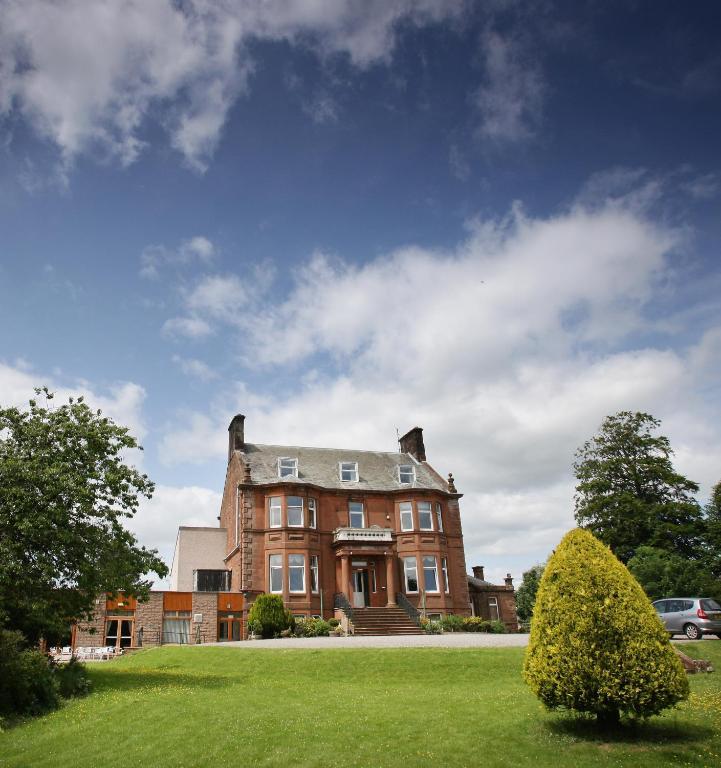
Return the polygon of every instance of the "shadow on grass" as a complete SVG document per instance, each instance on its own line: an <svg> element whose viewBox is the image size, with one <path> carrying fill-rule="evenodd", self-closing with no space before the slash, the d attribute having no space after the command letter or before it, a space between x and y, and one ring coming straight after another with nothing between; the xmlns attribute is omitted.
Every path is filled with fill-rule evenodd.
<svg viewBox="0 0 721 768"><path fill-rule="evenodd" d="M141 691L145 688L191 688L211 689L229 686L230 682L236 683L237 681L229 681L227 677L211 675L196 675L151 669L136 669L124 671L93 670L91 694L112 691Z"/></svg>
<svg viewBox="0 0 721 768"><path fill-rule="evenodd" d="M604 727L598 724L594 718L570 715L556 717L547 723L548 729L557 735L570 736L579 740L602 743L632 744L639 747L669 744L684 744L702 741L717 737L713 728L695 723L670 721L658 719L642 720L627 720L615 727Z"/></svg>

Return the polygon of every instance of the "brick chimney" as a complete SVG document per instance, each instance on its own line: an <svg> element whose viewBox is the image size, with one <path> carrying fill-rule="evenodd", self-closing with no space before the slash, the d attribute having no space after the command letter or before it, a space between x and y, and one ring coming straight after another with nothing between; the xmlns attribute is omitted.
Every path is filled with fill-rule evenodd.
<svg viewBox="0 0 721 768"><path fill-rule="evenodd" d="M235 450L241 450L244 446L244 425L245 415L239 414L232 419L228 428L229 438L228 461Z"/></svg>
<svg viewBox="0 0 721 768"><path fill-rule="evenodd" d="M419 427L414 427L399 439L400 447L402 453L408 453L412 455L419 461L425 461L426 457L423 439L423 430Z"/></svg>
<svg viewBox="0 0 721 768"><path fill-rule="evenodd" d="M513 579L510 573L507 573L507 574L504 581L505 581L506 588L507 587L513 588Z"/></svg>
<svg viewBox="0 0 721 768"><path fill-rule="evenodd" d="M484 566L473 566L472 571L475 578L480 580L484 580Z"/></svg>

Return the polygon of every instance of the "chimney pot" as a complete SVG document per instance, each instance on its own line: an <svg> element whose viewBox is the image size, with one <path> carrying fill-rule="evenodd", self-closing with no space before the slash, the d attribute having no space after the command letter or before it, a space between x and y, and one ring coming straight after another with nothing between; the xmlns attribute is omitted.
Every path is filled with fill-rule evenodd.
<svg viewBox="0 0 721 768"><path fill-rule="evenodd" d="M473 566L472 570L475 578L480 580L484 580L484 566Z"/></svg>
<svg viewBox="0 0 721 768"><path fill-rule="evenodd" d="M401 452L411 454L419 461L426 461L425 449L423 439L423 430L419 427L414 427L403 436L399 440Z"/></svg>
<svg viewBox="0 0 721 768"><path fill-rule="evenodd" d="M505 578L505 584L508 588L509 587L513 588L513 579L510 573L507 573L506 577Z"/></svg>
<svg viewBox="0 0 721 768"><path fill-rule="evenodd" d="M244 446L244 424L245 416L241 414L237 414L231 421L228 428L229 434L229 438L228 461L232 456L233 452L236 450L241 450Z"/></svg>

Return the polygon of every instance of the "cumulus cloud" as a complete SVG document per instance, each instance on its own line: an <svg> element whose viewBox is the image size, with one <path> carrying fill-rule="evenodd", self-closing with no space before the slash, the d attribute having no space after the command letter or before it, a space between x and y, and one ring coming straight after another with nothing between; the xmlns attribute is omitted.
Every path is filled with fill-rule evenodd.
<svg viewBox="0 0 721 768"><path fill-rule="evenodd" d="M178 527L182 525L187 526L218 526L217 517L220 508L221 494L206 488L194 486L175 487L158 484L151 499L144 499L135 517L127 522L127 526L138 538L144 546L157 549L164 562L170 567L172 560ZM154 585L156 589L169 588L169 584L161 580Z"/></svg>
<svg viewBox="0 0 721 768"><path fill-rule="evenodd" d="M238 4L223 0L191 0L187 2L127 0L61 0L3 0L0 33L0 117L19 113L40 136L57 146L66 169L78 155L92 151L115 158L125 165L135 162L145 146L142 129L148 118L164 125L172 146L180 152L190 167L203 172L217 144L231 106L247 87L254 66L247 45L252 40L287 41L308 46L324 56L344 53L357 68L390 59L399 22L427 24L461 13L461 0L375 0L371 3L358 3L353 0L320 0L310 3L289 3L284 0L254 0Z"/></svg>
<svg viewBox="0 0 721 768"><path fill-rule="evenodd" d="M529 217L516 207L504 220L472 222L467 238L451 251L407 247L357 266L320 253L295 270L295 284L284 299L258 303L226 329L237 337L248 365L295 372L300 383L291 396L278 396L241 385L227 389L204 410L182 413L180 431L169 425L160 447L166 464L224 461L229 420L237 411L247 414L246 437L251 442L396 450L396 433L417 424L424 426L429 459L442 474L452 471L465 498L462 504L468 561L496 565L498 571L525 567L545 557L564 531L573 525L573 461L576 448L596 432L604 416L622 409L649 411L663 420L663 429L676 448L678 469L702 483L702 499L721 467L719 419L709 389L718 378L721 333L713 327L686 350L637 342L660 329L653 310L656 298L667 302L676 249L686 246L680 234L644 216L638 207L615 198L589 207L579 204L546 220Z"/></svg>
<svg viewBox="0 0 721 768"><path fill-rule="evenodd" d="M175 317L169 319L163 324L162 333L169 338L176 338L183 337L193 339L201 339L213 334L213 329L207 321L199 317Z"/></svg>
<svg viewBox="0 0 721 768"><path fill-rule="evenodd" d="M481 50L485 66L484 81L474 95L473 100L480 117L478 132L480 138L495 143L515 143L534 136L542 116L543 104L547 87L540 64L534 56L530 46L516 35L503 35L488 27L481 38Z"/></svg>

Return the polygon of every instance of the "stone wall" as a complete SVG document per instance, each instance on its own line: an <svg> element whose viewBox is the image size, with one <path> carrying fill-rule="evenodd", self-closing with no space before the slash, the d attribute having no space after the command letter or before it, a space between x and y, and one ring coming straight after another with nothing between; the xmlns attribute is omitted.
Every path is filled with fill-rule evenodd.
<svg viewBox="0 0 721 768"><path fill-rule="evenodd" d="M191 643L197 642L198 638L198 630L200 627L200 642L217 642L217 604L218 598L217 593L204 593L194 592L192 595L192 613L191 636ZM195 622L196 615L202 615L202 620L199 624Z"/></svg>
<svg viewBox="0 0 721 768"><path fill-rule="evenodd" d="M105 595L96 599L96 604L95 613L93 617L90 621L80 622L76 625L74 643L75 647L101 647L105 645L104 639L105 623Z"/></svg>
<svg viewBox="0 0 721 768"><path fill-rule="evenodd" d="M138 602L135 614L135 629L134 644L139 646L139 633L142 627L142 647L154 647L161 644L163 612L163 592L151 592L148 601L144 603Z"/></svg>

